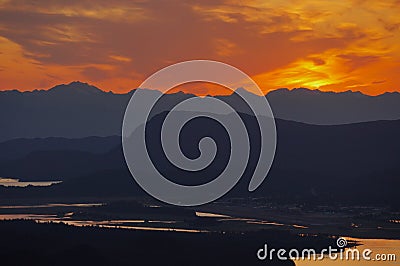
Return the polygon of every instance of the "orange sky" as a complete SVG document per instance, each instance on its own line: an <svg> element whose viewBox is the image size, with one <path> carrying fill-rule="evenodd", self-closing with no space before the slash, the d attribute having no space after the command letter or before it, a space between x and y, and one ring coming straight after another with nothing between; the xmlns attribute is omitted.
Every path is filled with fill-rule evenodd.
<svg viewBox="0 0 400 266"><path fill-rule="evenodd" d="M135 88L150 74L170 64L186 60L201 59L217 60L236 66L254 78L264 92L278 88L307 87L313 89L340 91L352 90L374 95L389 91L400 91L400 0L386 1L373 0L331 1L309 0L235 1L209 0L187 3L178 0L164 1L101 0L95 1L82 0L58 1L53 0L29 1L16 1L0 0L0 90L15 89L23 90L46 89L58 84L78 80L93 84L106 91L125 92ZM199 93L219 94L217 87L201 87Z"/></svg>

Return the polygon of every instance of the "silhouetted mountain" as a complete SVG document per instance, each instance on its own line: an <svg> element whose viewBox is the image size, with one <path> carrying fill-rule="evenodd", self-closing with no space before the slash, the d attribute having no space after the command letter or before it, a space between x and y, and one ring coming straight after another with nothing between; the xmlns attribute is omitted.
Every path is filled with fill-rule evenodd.
<svg viewBox="0 0 400 266"><path fill-rule="evenodd" d="M50 150L48 151L35 151L20 159L8 160L0 162L0 169L2 169L2 173L1 177L21 178L25 180L36 180L40 181L53 180L66 180L75 177L92 173L101 169L109 169L120 168L123 162L123 157L114 156L114 153L109 152L104 154L97 154L75 150L67 150L63 151L59 150Z"/></svg>
<svg viewBox="0 0 400 266"><path fill-rule="evenodd" d="M400 120L369 122L345 125L327 126L312 125L281 120L277 120L278 142L275 160L268 177L260 188L253 193L247 191L248 184L258 158L259 139L251 138L251 152L249 164L240 182L227 196L244 196L263 197L284 200L299 200L345 202L367 202L371 203L400 204L400 197L397 190L400 184L400 168L398 161L400 154ZM0 176L21 178L29 180L58 177L66 182L40 192L40 196L47 196L50 190L52 195L87 196L109 196L144 195L143 191L135 184L127 170L120 145L107 152L99 154L80 150L56 151L49 148L45 151L36 151L18 159L0 162ZM162 113L153 118L148 125L151 133L148 137L150 156L157 166L158 170L164 173L173 181L189 185L206 182L218 175L225 166L230 151L230 147L223 129L205 120L197 119L190 125L190 130L183 129L181 137L181 146L186 156L195 158L198 154L198 140L205 136L211 136L216 141L218 152L214 162L203 171L192 173L177 169L167 161L160 145L159 136L160 126L166 114ZM254 118L245 114L241 114L250 132L257 132ZM13 193L2 191L1 196L10 198ZM146 168L142 171L146 175Z"/></svg>
<svg viewBox="0 0 400 266"><path fill-rule="evenodd" d="M329 92L324 92L317 90L311 90L303 88L290 90L282 89L270 92L267 96L275 116L282 119L302 122L311 124L330 125L382 120L391 120L400 119L400 93L396 92L390 93L386 93L376 96L370 96L357 92L346 91L341 93Z"/></svg>
<svg viewBox="0 0 400 266"><path fill-rule="evenodd" d="M73 82L67 85L59 85L47 91L37 91L30 92L8 91L0 92L0 124L3 125L0 134L0 141L18 138L35 138L56 137L79 138L91 136L101 136L120 135L123 116L127 104L134 90L126 94L115 94L111 92L105 92L93 86L79 82ZM377 96L369 96L356 92L335 93L304 89L297 89L290 91L286 89L280 89L266 94L276 118L314 124L341 124L368 121L400 119L400 93L387 93ZM164 95L154 110L153 115L169 110L177 103L195 95L182 93ZM247 107L243 105L237 95L233 94L229 96L218 96L218 98L230 104L239 112L250 114ZM157 91L145 90L148 94L161 93ZM260 96L252 95L251 100L256 101Z"/></svg>
<svg viewBox="0 0 400 266"><path fill-rule="evenodd" d="M50 89L48 92L55 95L61 95L68 96L72 95L71 93L83 95L97 95L102 94L105 92L94 86L84 83L78 81L74 81L67 85L65 84L58 85Z"/></svg>
<svg viewBox="0 0 400 266"><path fill-rule="evenodd" d="M3 126L0 135L0 140L19 138L50 137L59 137L80 138L90 136L104 136L119 135L124 109L129 99L129 94L121 94L106 93L86 84L74 82L68 85L63 85L57 86L47 91L20 92L16 91L8 91L0 93L0 122Z"/></svg>
<svg viewBox="0 0 400 266"><path fill-rule="evenodd" d="M0 143L0 159L4 160L6 159L10 160L24 157L33 152L38 151L78 151L96 153L106 153L112 149L120 143L120 136L111 136L106 138L98 137L90 137L79 139L71 139L56 137L28 139L14 139Z"/></svg>

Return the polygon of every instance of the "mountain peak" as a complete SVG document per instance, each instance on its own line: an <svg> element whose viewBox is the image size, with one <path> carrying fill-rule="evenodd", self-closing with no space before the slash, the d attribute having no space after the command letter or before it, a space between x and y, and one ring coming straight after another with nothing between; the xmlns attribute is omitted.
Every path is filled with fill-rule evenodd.
<svg viewBox="0 0 400 266"><path fill-rule="evenodd" d="M312 89L306 88L300 87L302 88L294 88L290 90L286 88L282 88L268 92L267 95L269 94L274 95L306 95L304 96L311 95L343 95L347 95L352 96L350 95L357 96L369 96L359 91L355 91L349 90L340 92L328 91L324 91L317 89Z"/></svg>
<svg viewBox="0 0 400 266"><path fill-rule="evenodd" d="M103 91L96 87L87 83L82 82L78 81L74 81L68 84L64 84L58 85L50 89L49 92L56 93L76 93L88 95L96 95L104 93Z"/></svg>

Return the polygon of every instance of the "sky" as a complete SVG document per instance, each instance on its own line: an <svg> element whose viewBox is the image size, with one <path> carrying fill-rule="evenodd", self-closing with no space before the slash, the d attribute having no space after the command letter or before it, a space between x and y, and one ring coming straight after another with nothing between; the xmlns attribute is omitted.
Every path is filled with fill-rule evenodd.
<svg viewBox="0 0 400 266"><path fill-rule="evenodd" d="M216 60L233 65L251 76L265 93L273 89L304 87L326 91L359 91L371 95L400 90L400 0L340 1L304 0L239 1L207 0L202 1L158 0L151 1L113 0L64 0L18 1L0 0L0 90L18 89L23 91L50 88L55 85L78 80L92 84L106 91L123 93L138 87L149 75L171 64L187 60L201 59ZM221 94L217 87L198 87L189 88L194 93Z"/></svg>

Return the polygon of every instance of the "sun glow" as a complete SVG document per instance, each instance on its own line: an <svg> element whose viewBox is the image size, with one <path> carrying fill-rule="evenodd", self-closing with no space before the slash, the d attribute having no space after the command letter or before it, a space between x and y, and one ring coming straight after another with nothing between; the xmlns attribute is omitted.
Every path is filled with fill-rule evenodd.
<svg viewBox="0 0 400 266"><path fill-rule="evenodd" d="M389 91L400 91L398 70L400 66L400 4L395 0L361 2L352 0L344 1L244 1L227 0L210 3L201 2L188 4L173 0L167 4L160 1L138 3L131 1L114 3L101 1L90 5L79 2L52 2L43 1L34 5L28 2L0 1L0 89L18 89L22 90L45 89L57 84L78 80L93 84L107 91L126 92L136 87L151 74L168 65L186 60L205 59L221 61L237 67L255 79L264 92L283 87L305 87L336 91L357 90L373 95ZM202 89L191 91L205 91L209 94L225 94L218 88Z"/></svg>

